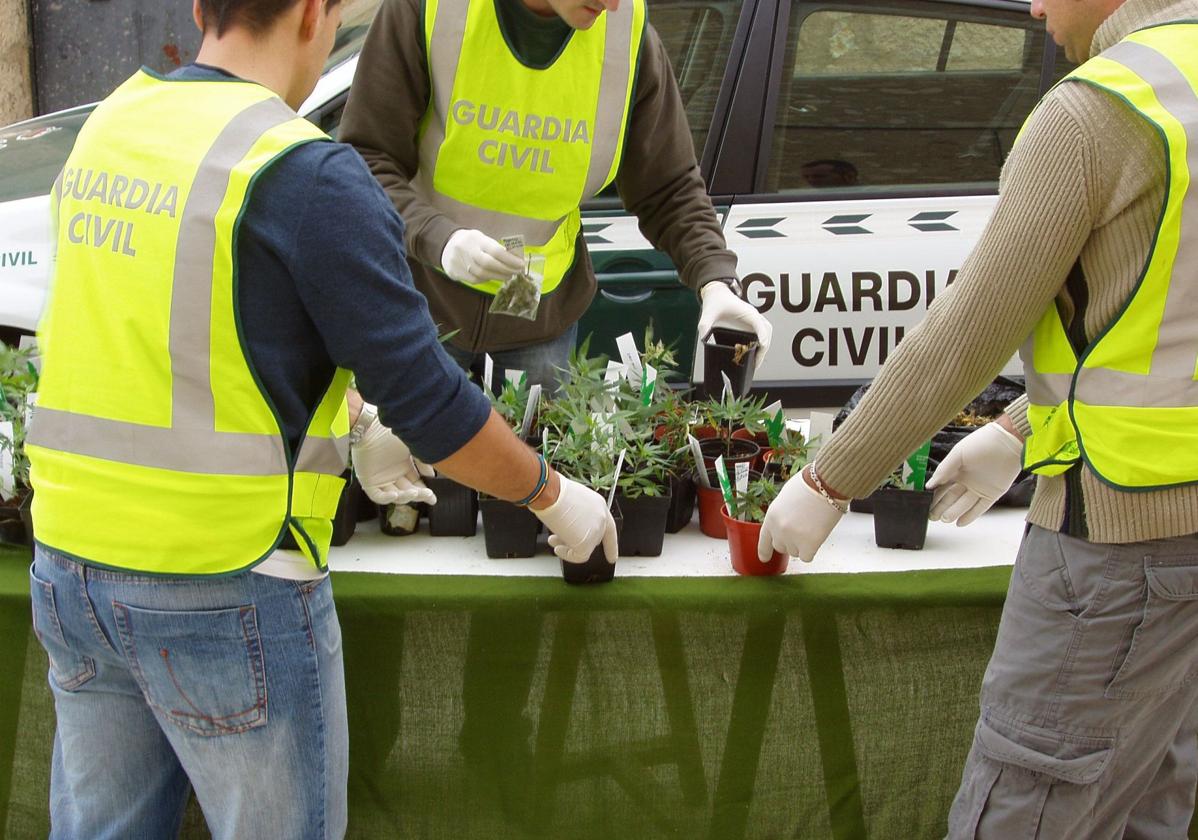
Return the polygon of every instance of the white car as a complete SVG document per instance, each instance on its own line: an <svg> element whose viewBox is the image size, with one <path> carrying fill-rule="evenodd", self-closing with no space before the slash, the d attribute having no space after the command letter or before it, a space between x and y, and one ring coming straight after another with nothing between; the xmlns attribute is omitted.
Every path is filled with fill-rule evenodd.
<svg viewBox="0 0 1198 840"><path fill-rule="evenodd" d="M756 381L793 405L835 405L874 374L901 337L922 318L928 305L950 282L994 209L999 169L1024 119L1045 90L1069 69L1024 0L650 0L650 17L666 46L680 86L704 177L739 265L747 297L774 325L774 345ZM0 129L0 339L34 330L50 273L48 192L90 107L81 107ZM658 335L677 342L685 369L691 365L698 308L694 295L679 285L668 257L650 247L613 192L584 206L584 232L600 282L600 292L581 324L580 337L593 333L592 349L615 356L614 336L653 323ZM365 30L379 0L348 2L345 29L328 69L301 112L330 132L337 128Z"/></svg>

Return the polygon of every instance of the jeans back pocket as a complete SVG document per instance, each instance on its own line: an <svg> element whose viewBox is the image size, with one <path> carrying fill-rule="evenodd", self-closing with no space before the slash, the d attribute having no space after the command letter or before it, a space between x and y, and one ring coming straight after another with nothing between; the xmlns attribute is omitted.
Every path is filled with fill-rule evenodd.
<svg viewBox="0 0 1198 840"><path fill-rule="evenodd" d="M267 695L264 663L256 610L252 605L219 610L187 611L150 610L114 602L114 616L127 660L150 705L175 725L202 736L236 734L267 723Z"/></svg>

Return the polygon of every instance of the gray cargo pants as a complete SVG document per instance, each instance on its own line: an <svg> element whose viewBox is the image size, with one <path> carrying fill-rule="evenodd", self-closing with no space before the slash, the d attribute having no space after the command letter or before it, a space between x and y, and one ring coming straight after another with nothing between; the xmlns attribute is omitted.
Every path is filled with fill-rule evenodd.
<svg viewBox="0 0 1198 840"><path fill-rule="evenodd" d="M980 716L959 789L949 816L948 838L1073 840L1077 838L1184 838L1193 812L1198 764L1198 535L1123 545L1097 544L1029 525L1013 571L994 650L983 681Z"/></svg>

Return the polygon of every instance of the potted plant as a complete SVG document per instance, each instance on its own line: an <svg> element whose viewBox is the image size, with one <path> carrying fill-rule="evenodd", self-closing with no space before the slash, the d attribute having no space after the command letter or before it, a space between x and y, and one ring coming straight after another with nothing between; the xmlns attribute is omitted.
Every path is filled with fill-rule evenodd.
<svg viewBox="0 0 1198 840"><path fill-rule="evenodd" d="M662 550L667 518L671 502L669 463L665 456L665 448L649 436L626 441L624 461L617 482L616 498L624 520L619 545L621 556L659 556Z"/></svg>
<svg viewBox="0 0 1198 840"><path fill-rule="evenodd" d="M780 489L778 485L769 479L760 478L749 482L745 490L733 496L731 513L727 505L721 506L721 513L727 532L731 565L738 574L752 576L781 575L787 570L789 559L785 554L774 552L768 562L762 563L758 557L758 544L763 520L769 505L776 497Z"/></svg>
<svg viewBox="0 0 1198 840"><path fill-rule="evenodd" d="M739 397L748 394L753 378L759 346L755 333L716 327L704 342L704 389L709 396L722 394L724 389L724 376L726 375L734 395Z"/></svg>
<svg viewBox="0 0 1198 840"><path fill-rule="evenodd" d="M875 539L878 547L921 550L925 542L929 515L934 493L922 488L922 479L917 487L904 480L901 468L890 475L882 487L872 493Z"/></svg>
<svg viewBox="0 0 1198 840"><path fill-rule="evenodd" d="M670 503L666 518L665 533L677 533L692 520L695 508L696 492L693 477L693 459L687 438L692 422L692 411L678 391L667 387L661 389L654 419L654 438L663 445L667 467L670 495Z"/></svg>
<svg viewBox="0 0 1198 840"><path fill-rule="evenodd" d="M536 552L540 522L529 509L480 493L478 505L482 515L484 538L487 557L494 558L532 557ZM497 394L488 393L494 408L505 420L517 435L521 435L532 392L523 376L517 381L507 380Z"/></svg>
<svg viewBox="0 0 1198 840"><path fill-rule="evenodd" d="M799 473L810 460L810 449L812 441L806 439L802 433L794 430L784 429L778 443L765 453L762 472L764 476L783 483Z"/></svg>
<svg viewBox="0 0 1198 840"><path fill-rule="evenodd" d="M752 462L760 456L761 450L750 434L749 439L735 436L740 429L763 427L766 419L765 398L737 397L727 393L720 398L712 398L698 404L699 422L705 426L715 430L715 434L700 440L700 446L706 469L713 469L716 458L723 456L725 463L730 468L737 462Z"/></svg>
<svg viewBox="0 0 1198 840"><path fill-rule="evenodd" d="M38 381L38 371L33 362L35 351L31 348L19 349L0 343L0 455L6 468L4 476L0 476L0 541L28 545L32 550L33 532L31 515L32 491L29 481L29 462L24 447L31 402L35 395Z"/></svg>

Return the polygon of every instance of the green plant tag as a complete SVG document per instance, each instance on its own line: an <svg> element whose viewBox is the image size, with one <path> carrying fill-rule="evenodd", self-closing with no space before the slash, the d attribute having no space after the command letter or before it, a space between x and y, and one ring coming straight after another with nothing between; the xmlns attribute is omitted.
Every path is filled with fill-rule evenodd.
<svg viewBox="0 0 1198 840"><path fill-rule="evenodd" d="M780 401L777 401L764 409L768 416L765 424L767 434L771 447L776 447L780 445L782 441L785 424L785 419L783 409Z"/></svg>
<svg viewBox="0 0 1198 840"><path fill-rule="evenodd" d="M655 389L657 377L657 370L651 365L645 364L642 371L641 392L641 401L643 406L650 406Z"/></svg>
<svg viewBox="0 0 1198 840"><path fill-rule="evenodd" d="M730 482L722 455L715 460L715 468L723 497L730 511L734 510L734 493Z"/></svg>
<svg viewBox="0 0 1198 840"><path fill-rule="evenodd" d="M925 489L928 457L929 457L931 441L929 440L907 458L902 467L902 476L904 486L912 490L921 491Z"/></svg>

